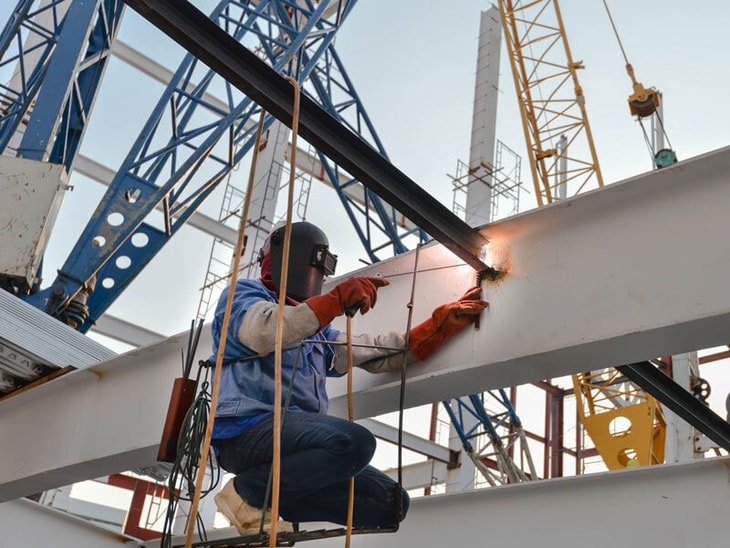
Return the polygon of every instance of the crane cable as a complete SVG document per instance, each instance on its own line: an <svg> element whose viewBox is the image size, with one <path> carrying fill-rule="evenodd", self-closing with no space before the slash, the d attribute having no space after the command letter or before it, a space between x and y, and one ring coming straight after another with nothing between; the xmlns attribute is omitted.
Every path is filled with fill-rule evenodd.
<svg viewBox="0 0 730 548"><path fill-rule="evenodd" d="M396 518L393 530L398 530L400 522L403 518L402 512L403 454L404 409L407 359L415 295L415 289L421 243L416 247L412 274L410 297L407 306L408 310L404 342L403 359L400 370L400 381L398 419L397 464L397 479L395 495L395 510ZM352 314L346 313L347 381L347 393L348 415L350 422L354 422L353 385L353 363L351 326ZM345 548L350 548L353 523L354 505L354 476L350 479L345 541Z"/></svg>
<svg viewBox="0 0 730 548"><path fill-rule="evenodd" d="M224 361L224 356L227 337L225 335L229 327L234 294L240 266L241 256L244 250L245 240L244 236L254 181L255 169L263 127L265 113L262 109L257 130L251 168L242 212L240 217L236 245L233 256L233 264L231 269L229 290L220 333L224 334L219 343L212 386L210 407L212 411L209 415L201 452L201 462L198 470L204 470L206 465L211 445L211 441L220 384L220 379ZM186 548L191 548L202 488L204 474L199 473L196 482L195 491L188 518L186 534Z"/></svg>
<svg viewBox="0 0 730 548"><path fill-rule="evenodd" d="M277 317L275 347L274 412L272 469L273 481L271 499L269 542L270 548L276 548L276 529L278 518L280 463L281 406L283 327L283 309L287 298L280 298ZM244 236L255 174L255 168L262 133L265 112L262 110L257 131L250 174L242 213L240 220L236 247L231 275L230 287L223 318L221 333L227 333L229 326L233 300L242 251L244 246ZM293 195L296 160L296 138L298 130L300 91L298 82L290 77L286 77L294 89L294 95L292 119L292 147L290 177L287 203L286 220L279 294L286 295L288 264L290 245ZM199 475L196 484L196 490L191 507L186 538L186 548L191 548L193 535L202 486L203 475ZM211 400L211 408L216 409L225 348L226 336L219 343ZM203 444L201 469L205 466L209 449L215 415L214 411L209 417L205 438Z"/></svg>
<svg viewBox="0 0 730 548"><path fill-rule="evenodd" d="M623 57L627 66L630 67L631 65L628 60L626 53L619 35L606 0L602 0L611 25L620 48ZM632 72L630 72L629 75L635 84L635 79Z"/></svg>

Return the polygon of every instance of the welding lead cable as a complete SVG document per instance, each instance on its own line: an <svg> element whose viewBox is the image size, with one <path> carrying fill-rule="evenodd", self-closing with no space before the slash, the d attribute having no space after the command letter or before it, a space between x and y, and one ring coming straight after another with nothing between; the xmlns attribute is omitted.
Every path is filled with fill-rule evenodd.
<svg viewBox="0 0 730 548"><path fill-rule="evenodd" d="M252 159L252 163L242 212L239 223L236 245L233 255L233 263L230 276L229 291L226 302L221 329L222 336L218 346L210 405L211 411L209 415L201 452L201 462L198 470L205 470L211 445L211 440L220 383L220 379L227 338L226 336L229 326L235 289L240 266L241 257L244 251L245 241L244 235L247 221L255 174L255 167L262 134L265 115L265 111L261 110ZM191 504L186 533L186 548L191 548L201 494L204 473L199 473L196 482L195 493Z"/></svg>
<svg viewBox="0 0 730 548"><path fill-rule="evenodd" d="M275 350L274 409L272 469L272 477L271 506L270 511L271 521L269 533L269 548L276 548L277 527L279 514L280 473L281 448L280 443L281 432L282 378L283 326L284 308L286 304L287 277L290 251L292 215L296 168L296 156L300 98L300 88L298 82L293 77L286 77L293 87L292 133L291 142L290 173L287 199L286 222L283 246L281 272L279 288L279 302L276 327Z"/></svg>
<svg viewBox="0 0 730 548"><path fill-rule="evenodd" d="M398 439L398 477L396 489L395 504L396 521L395 522L395 530L399 529L399 525L403 518L402 511L403 507L402 500L402 486L403 482L402 471L403 436L404 420L404 407L406 376L406 369L409 346L415 295L415 290L421 244L418 244L415 251L414 258L414 264L411 283L411 292L407 306L408 310L405 334L405 340L403 358L401 366L399 402Z"/></svg>

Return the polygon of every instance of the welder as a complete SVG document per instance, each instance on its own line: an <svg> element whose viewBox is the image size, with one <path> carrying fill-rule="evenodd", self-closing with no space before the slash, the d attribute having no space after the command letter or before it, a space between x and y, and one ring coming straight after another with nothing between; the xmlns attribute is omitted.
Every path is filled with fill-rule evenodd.
<svg viewBox="0 0 730 548"><path fill-rule="evenodd" d="M309 222L291 223L290 248L283 319L282 386L283 415L280 434L280 516L288 522L323 521L346 525L350 479L354 477L353 527L393 527L407 515L410 497L395 481L369 464L376 447L376 439L366 428L347 420L327 415L328 400L325 383L327 376L343 376L348 368L346 335L329 325L336 317L359 310L363 315L375 306L379 290L390 283L383 277L351 277L322 295L323 279L334 274L336 261L324 232ZM274 425L274 359L280 278L282 270L285 226L273 229L259 253L260 280L239 279L236 283L222 367L212 442L222 468L236 475L215 497L217 508L244 535L259 531L272 464ZM406 363L427 359L444 341L474 321L489 304L480 299L481 291L477 286L466 292L459 300L436 308L429 319L410 330L407 352L404 334L392 332L376 335L352 335L352 364L373 373L399 370ZM220 296L212 326L214 357L217 353L229 287ZM270 527L266 511L264 531ZM291 530L285 522L277 530Z"/></svg>

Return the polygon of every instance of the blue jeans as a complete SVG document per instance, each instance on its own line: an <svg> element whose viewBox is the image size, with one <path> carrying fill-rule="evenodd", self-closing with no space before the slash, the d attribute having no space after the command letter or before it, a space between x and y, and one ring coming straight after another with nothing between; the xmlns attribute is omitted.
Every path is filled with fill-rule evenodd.
<svg viewBox="0 0 730 548"><path fill-rule="evenodd" d="M396 482L380 471L369 465L376 446L375 438L366 428L339 418L313 413L290 411L284 417L281 433L280 485L279 514L289 522L323 521L346 525L350 477L355 476L355 487L353 523L354 527L392 527L405 517L409 504L408 494ZM231 439L216 441L219 462L226 471L236 474L234 486L238 494L249 504L259 508L263 507L272 462L273 416L269 416L239 436ZM400 488L401 516L397 516L396 501Z"/></svg>

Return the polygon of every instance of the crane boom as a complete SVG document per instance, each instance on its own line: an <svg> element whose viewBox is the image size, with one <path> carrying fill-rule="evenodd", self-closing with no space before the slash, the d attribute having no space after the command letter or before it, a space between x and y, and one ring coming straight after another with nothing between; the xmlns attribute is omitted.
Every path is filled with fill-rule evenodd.
<svg viewBox="0 0 730 548"><path fill-rule="evenodd" d="M562 21L558 0L499 0L499 8L518 101L538 205L543 205L593 187L604 186L585 106L585 98L576 72L583 67L582 62L573 60Z"/></svg>

